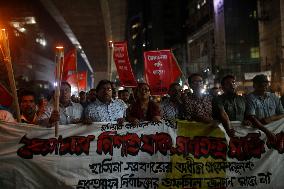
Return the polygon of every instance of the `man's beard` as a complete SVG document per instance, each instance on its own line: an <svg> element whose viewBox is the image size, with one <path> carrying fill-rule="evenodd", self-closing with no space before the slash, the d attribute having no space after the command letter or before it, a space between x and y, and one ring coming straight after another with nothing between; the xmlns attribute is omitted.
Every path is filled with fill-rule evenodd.
<svg viewBox="0 0 284 189"><path fill-rule="evenodd" d="M34 115L36 111L34 109L30 108L28 109L23 113L29 116L33 116Z"/></svg>

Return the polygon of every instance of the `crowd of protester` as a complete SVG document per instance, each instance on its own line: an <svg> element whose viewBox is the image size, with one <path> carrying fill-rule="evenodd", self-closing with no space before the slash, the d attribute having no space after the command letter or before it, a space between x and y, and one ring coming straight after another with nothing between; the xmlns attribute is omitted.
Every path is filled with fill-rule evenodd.
<svg viewBox="0 0 284 189"><path fill-rule="evenodd" d="M178 83L172 83L169 88L167 96L163 97L161 102L156 102L151 96L151 91L148 83L139 83L137 87L130 90L125 89L117 91L114 84L108 80L101 80L95 88L87 92L81 91L78 97L71 95L71 87L69 83L65 82L61 83L59 103L59 111L54 110L54 100L53 95L49 98L43 96L38 100L36 95L33 91L23 90L19 92L19 103L21 114L21 122L31 124L35 124L47 127L53 127L56 122L64 125L81 123L88 124L95 122L111 122L115 121L119 124L123 124L126 121L135 124L145 121L152 121L157 122L163 119L167 120L184 119L191 121L203 122L214 127L221 123L230 137L234 137L235 133L229 122L234 121L240 121L246 126L252 126L264 132L267 136L270 142L276 142L276 138L274 134L267 129L265 125L284 117L284 110L280 99L273 93L268 92L269 82L265 75L257 75L252 79L254 91L245 96L241 96L236 93L236 78L232 75L227 75L222 79L221 84L223 94L220 95L216 88L212 88L209 94L202 93L203 85L203 80L202 75L195 73L188 78L188 82L192 91L182 89ZM16 122L11 113L0 105L0 119L9 122Z"/></svg>

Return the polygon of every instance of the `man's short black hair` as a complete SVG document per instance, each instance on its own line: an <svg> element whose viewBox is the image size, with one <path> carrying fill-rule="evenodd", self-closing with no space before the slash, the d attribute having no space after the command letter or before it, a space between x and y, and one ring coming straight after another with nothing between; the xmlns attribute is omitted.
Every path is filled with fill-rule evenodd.
<svg viewBox="0 0 284 189"><path fill-rule="evenodd" d="M130 92L126 89L122 90L120 90L118 91L118 95L120 95L127 92L128 93Z"/></svg>
<svg viewBox="0 0 284 189"><path fill-rule="evenodd" d="M221 86L224 86L225 85L225 81L228 79L235 79L235 76L231 75L227 75L223 77L221 81Z"/></svg>
<svg viewBox="0 0 284 189"><path fill-rule="evenodd" d="M88 93L92 92L96 92L96 89L95 88L91 88Z"/></svg>
<svg viewBox="0 0 284 189"><path fill-rule="evenodd" d="M203 78L201 74L198 73L195 73L191 74L188 78L188 83L191 84L192 82L192 78L198 76L202 78Z"/></svg>
<svg viewBox="0 0 284 189"><path fill-rule="evenodd" d="M81 91L80 90L79 95L83 95L87 93L85 91Z"/></svg>
<svg viewBox="0 0 284 189"><path fill-rule="evenodd" d="M63 85L67 85L70 89L71 91L71 85L66 81L62 81L61 83L61 87Z"/></svg>
<svg viewBox="0 0 284 189"><path fill-rule="evenodd" d="M34 92L30 90L25 89L20 91L19 92L19 100L18 98L20 104L21 102L23 97L26 96L33 96L36 104L37 102L37 98L35 97L37 97L35 93Z"/></svg>
<svg viewBox="0 0 284 189"><path fill-rule="evenodd" d="M106 84L110 84L112 87L112 82L108 80L101 80L98 84L96 88L97 93L100 89L101 87L102 89L102 86Z"/></svg>
<svg viewBox="0 0 284 189"><path fill-rule="evenodd" d="M256 75L252 80L254 84L257 83L269 82L269 81L266 75L262 74L258 74L260 75Z"/></svg>
<svg viewBox="0 0 284 189"><path fill-rule="evenodd" d="M180 84L178 83L171 83L171 86L170 84L168 92L172 90L175 86L179 86L180 88Z"/></svg>

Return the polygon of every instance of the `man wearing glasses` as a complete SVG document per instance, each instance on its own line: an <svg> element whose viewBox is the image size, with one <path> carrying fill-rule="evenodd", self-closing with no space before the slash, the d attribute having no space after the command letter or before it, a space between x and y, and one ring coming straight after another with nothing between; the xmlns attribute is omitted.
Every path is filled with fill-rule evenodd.
<svg viewBox="0 0 284 189"><path fill-rule="evenodd" d="M185 119L189 120L190 121L194 121L206 123L215 124L212 117L212 97L208 95L202 93L203 85L203 79L201 75L197 73L193 73L195 74L190 75L188 79L188 82L193 92L192 94L188 93L188 95L184 96L183 102L184 108L184 113Z"/></svg>
<svg viewBox="0 0 284 189"><path fill-rule="evenodd" d="M257 75L252 79L253 83L254 91L247 96L247 116L254 126L265 133L270 143L275 144L277 141L275 134L268 130L265 125L278 120L282 118L284 118L284 110L281 103L280 99L273 93L267 92L269 84L269 82L266 75L260 74L261 75Z"/></svg>
<svg viewBox="0 0 284 189"><path fill-rule="evenodd" d="M43 113L39 116L38 123L40 125L51 127L52 127L58 120L60 125L76 124L82 121L83 108L80 103L75 103L71 101L71 85L67 82L63 81L65 82L61 82L60 90L59 107L59 111L53 110L53 105L52 103L43 108Z"/></svg>

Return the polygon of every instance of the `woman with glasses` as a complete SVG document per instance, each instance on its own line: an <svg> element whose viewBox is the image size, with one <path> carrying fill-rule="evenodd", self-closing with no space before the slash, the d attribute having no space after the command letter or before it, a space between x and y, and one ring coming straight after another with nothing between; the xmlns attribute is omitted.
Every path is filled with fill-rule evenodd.
<svg viewBox="0 0 284 189"><path fill-rule="evenodd" d="M146 83L139 83L135 91L135 99L134 103L131 104L127 111L127 118L129 122L135 125L136 125L141 121L159 121L161 120L160 109L159 105L150 99L150 89L148 84Z"/></svg>

